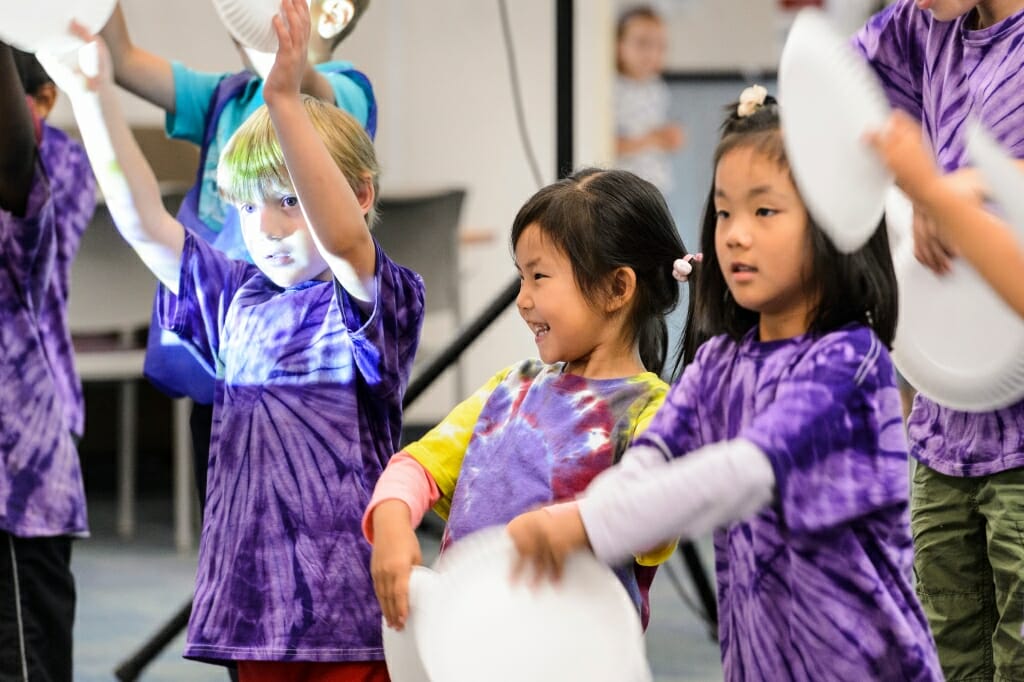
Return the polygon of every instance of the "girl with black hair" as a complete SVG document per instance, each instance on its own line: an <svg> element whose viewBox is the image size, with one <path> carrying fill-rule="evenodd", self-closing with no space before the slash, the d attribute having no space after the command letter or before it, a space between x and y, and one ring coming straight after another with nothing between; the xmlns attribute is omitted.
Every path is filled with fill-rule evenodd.
<svg viewBox="0 0 1024 682"><path fill-rule="evenodd" d="M928 625L911 584L912 549L908 519L908 457L895 372L887 351L894 332L898 296L884 225L858 253L842 255L810 218L789 171L782 142L777 104L761 87L748 88L731 111L715 155L715 177L702 225L703 262L696 275L697 313L687 332L691 345L706 339L650 426L624 455L622 464L598 477L578 502L528 513L508 526L524 563L557 576L568 553L589 546L600 560L611 563L677 536L692 538L715 528L720 640L725 679L730 680L936 680L943 679Z"/></svg>
<svg viewBox="0 0 1024 682"><path fill-rule="evenodd" d="M422 560L414 529L431 506L447 520L443 547L477 530L506 522L536 505L572 499L599 473L618 461L631 439L645 428L662 403L668 388L658 375L666 364L668 341L664 316L676 306L680 285L673 276L673 260L686 253L661 193L650 183L626 171L586 169L540 190L521 208L512 226L511 242L521 282L517 308L535 338L539 356L504 369L449 414L434 430L393 457L378 483L364 518L364 533L374 545L371 566L375 588L388 624L401 630L408 614L408 587L411 568ZM647 592L656 566L671 554L672 545L616 561L616 571L646 625L648 612Z"/></svg>

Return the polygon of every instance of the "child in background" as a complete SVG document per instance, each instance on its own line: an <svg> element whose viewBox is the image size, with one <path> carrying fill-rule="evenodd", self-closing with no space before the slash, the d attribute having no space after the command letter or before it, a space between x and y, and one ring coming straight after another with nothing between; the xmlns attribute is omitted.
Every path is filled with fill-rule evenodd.
<svg viewBox="0 0 1024 682"><path fill-rule="evenodd" d="M508 526L523 559L543 573L558 573L566 555L589 545L600 560L613 564L635 552L677 536L690 539L715 528L720 640L725 680L940 680L941 672L926 620L911 587L912 547L909 534L907 453L895 373L886 349L893 336L897 311L896 283L884 227L856 254L841 255L810 217L791 177L782 143L777 103L768 96L749 110L732 110L715 154L715 178L702 224L703 263L697 274L697 317L701 330L715 335L701 347L649 427L624 455L622 463L597 478L578 502L530 512Z"/></svg>
<svg viewBox="0 0 1024 682"><path fill-rule="evenodd" d="M286 0L273 23L281 46L265 85L266 104L237 131L223 151L217 177L222 193L239 209L243 237L256 265L230 259L165 212L155 179L120 113L103 42L90 42L79 53L80 62L98 61L98 72L87 77L64 71L57 82L70 91L75 115L117 227L163 285L158 301L161 321L218 372L206 513L185 656L215 662L237 661L240 680L386 680L378 610L369 573L370 546L361 537L360 520L372 488L399 440L402 399L422 323L423 285L418 275L393 263L377 246L370 232L377 192L377 165L371 141L351 115L299 92L310 26L306 0Z"/></svg>
<svg viewBox="0 0 1024 682"><path fill-rule="evenodd" d="M80 433L81 425L74 420L66 365L55 366L54 341L66 332L65 301L59 297L57 272L67 233L80 217L61 194L65 169L60 167L60 139L52 138L45 153L39 149L34 122L11 47L0 42L0 202L0 403L0 584L0 679L40 679L68 682L72 681L72 634L75 606L75 588L70 566L72 537L87 535L85 495L74 433ZM88 186L88 172L78 180ZM66 159L74 167L74 155Z"/></svg>
<svg viewBox="0 0 1024 682"><path fill-rule="evenodd" d="M247 69L234 74L198 72L140 48L131 41L120 4L101 33L110 49L116 81L129 91L166 111L166 132L169 137L188 141L201 147L196 180L178 211L177 220L233 259L249 259L235 208L221 197L217 189L217 167L221 151L234 132L263 102L263 82L275 57L235 44ZM340 42L352 32L371 0L314 0L310 3L311 25L309 56L302 78L302 92L332 103L354 116L373 138L376 128L376 104L369 80L346 61L328 61ZM192 416L193 451L200 504L205 504L207 458L212 424L215 367L206 366L169 334L162 334L155 309L150 329L145 368L146 377L171 397L189 396L194 402Z"/></svg>
<svg viewBox="0 0 1024 682"><path fill-rule="evenodd" d="M1020 635L1024 609L1024 545L1021 541L1024 511L1024 401L999 410L977 414L952 410L917 394L908 422L911 453L916 460L911 509L915 551L916 589L930 621L947 679L1024 679L1024 650ZM986 191L976 170L967 166L966 124L970 117L982 124L1015 158L1024 157L1024 52L1024 0L900 0L868 21L853 42L881 79L891 103L921 124L945 178L943 187L980 205ZM914 243L917 259L940 274L947 271L952 250L944 234L935 230L936 217L919 205L915 207Z"/></svg>
<svg viewBox="0 0 1024 682"><path fill-rule="evenodd" d="M940 237L966 258L1017 313L1024 318L1024 287L1019 275L1024 269L1024 246L1005 223L970 199L964 197L950 187L947 178L939 173L933 156L925 144L921 127L901 111L895 111L886 128L871 135L870 142L893 173L899 185L915 204L932 216Z"/></svg>
<svg viewBox="0 0 1024 682"><path fill-rule="evenodd" d="M60 129L51 126L45 121L57 101L57 88L35 56L15 49L14 59L34 117L38 151L47 173L56 222L56 257L44 306L41 310L41 328L49 357L56 366L54 376L64 405L67 428L78 439L84 434L84 401L81 382L74 365L74 356L67 316L72 263L78 251L82 236L94 213L96 202L96 183L84 148Z"/></svg>
<svg viewBox="0 0 1024 682"><path fill-rule="evenodd" d="M615 85L616 162L618 167L633 172L656 185L665 194L672 189L671 154L682 147L685 137L682 127L668 120L669 108L669 91L661 76L664 66L667 39L665 26L661 17L649 6L638 6L623 13L619 19L616 32L617 54L616 60L617 74Z"/></svg>
<svg viewBox="0 0 1024 682"><path fill-rule="evenodd" d="M663 198L653 185L628 172L584 169L539 191L520 210L512 226L511 242L522 284L516 306L535 337L540 359L524 361L501 371L418 442L410 444L391 460L377 487L364 519L364 531L373 544L371 573L387 624L401 630L408 614L408 585L411 568L422 560L414 529L431 506L448 521L443 546L485 527L504 523L533 506L571 498L601 471L615 464L631 438L646 427L668 389L658 375L664 368L668 341L664 316L676 306L679 286L672 273L673 260L685 251ZM656 565L671 555L672 546L634 561L624 557L615 569L647 625L647 593Z"/></svg>

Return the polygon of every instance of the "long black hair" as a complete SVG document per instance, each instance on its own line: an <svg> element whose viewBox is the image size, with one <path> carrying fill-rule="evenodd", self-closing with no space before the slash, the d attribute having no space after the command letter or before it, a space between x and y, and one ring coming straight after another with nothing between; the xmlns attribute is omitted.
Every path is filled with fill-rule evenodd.
<svg viewBox="0 0 1024 682"><path fill-rule="evenodd" d="M884 218L870 240L859 250L849 255L839 251L808 213L808 238L811 257L810 272L805 285L818 299L811 316L808 332L813 335L822 335L852 322L857 322L870 326L886 346L890 347L894 336L898 312L898 292ZM739 306L730 293L715 252L716 216L713 183L706 202L701 228L702 264L695 269L698 299L684 339L688 352L695 352L698 346L712 336L724 333L737 340L758 323L759 313ZM714 155L714 168L726 153L738 148L751 148L789 170L780 128L779 105L773 97L767 96L764 103L751 114L742 117L737 114L738 102L726 107L729 114L722 126L721 138Z"/></svg>
<svg viewBox="0 0 1024 682"><path fill-rule="evenodd" d="M636 276L636 291L627 326L638 345L641 359L646 369L661 374L665 368L669 342L665 317L678 303L680 285L673 277L672 266L686 251L661 192L652 184L627 171L586 168L541 189L526 202L514 220L511 235L512 250L527 227L535 224L571 262L576 283L586 300L595 305L608 290L610 275L621 266L632 269ZM682 345L678 343L672 371L677 372L682 364Z"/></svg>

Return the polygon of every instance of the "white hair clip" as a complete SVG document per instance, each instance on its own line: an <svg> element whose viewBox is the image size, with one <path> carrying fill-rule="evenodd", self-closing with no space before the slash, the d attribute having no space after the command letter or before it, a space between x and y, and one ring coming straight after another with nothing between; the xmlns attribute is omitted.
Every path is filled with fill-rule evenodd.
<svg viewBox="0 0 1024 682"><path fill-rule="evenodd" d="M673 262L673 277L678 281L682 283L687 282L689 276L693 270L692 262L702 262L704 256L700 253L695 254L686 254L683 258L677 259Z"/></svg>
<svg viewBox="0 0 1024 682"><path fill-rule="evenodd" d="M768 93L767 89L760 85L753 85L744 89L740 95L739 102L737 109L737 114L740 118L744 118L753 114L764 105Z"/></svg>

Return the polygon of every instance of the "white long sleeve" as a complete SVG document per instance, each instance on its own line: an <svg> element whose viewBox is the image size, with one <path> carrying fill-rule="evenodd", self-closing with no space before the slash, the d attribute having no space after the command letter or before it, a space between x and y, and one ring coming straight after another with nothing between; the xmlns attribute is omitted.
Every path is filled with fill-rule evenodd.
<svg viewBox="0 0 1024 682"><path fill-rule="evenodd" d="M659 544L677 538L692 538L722 525L751 516L771 502L775 492L775 477L770 461L758 447L743 438L706 446L679 459L668 459L659 448L648 446L633 447L626 452L620 464L604 472L593 481L579 502L579 510L594 554L604 563L616 564Z"/></svg>

